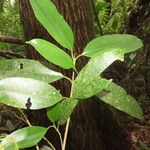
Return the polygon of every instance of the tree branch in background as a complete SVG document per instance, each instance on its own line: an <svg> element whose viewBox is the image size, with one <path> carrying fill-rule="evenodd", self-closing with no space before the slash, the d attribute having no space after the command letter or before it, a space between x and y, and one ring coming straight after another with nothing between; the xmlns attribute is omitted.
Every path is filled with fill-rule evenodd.
<svg viewBox="0 0 150 150"><path fill-rule="evenodd" d="M9 37L4 36L0 36L0 42L8 43L21 45L25 45L25 42L22 40L21 39L17 39Z"/></svg>
<svg viewBox="0 0 150 150"><path fill-rule="evenodd" d="M17 58L25 58L25 57L21 55L11 51L0 51L0 56L8 59Z"/></svg>

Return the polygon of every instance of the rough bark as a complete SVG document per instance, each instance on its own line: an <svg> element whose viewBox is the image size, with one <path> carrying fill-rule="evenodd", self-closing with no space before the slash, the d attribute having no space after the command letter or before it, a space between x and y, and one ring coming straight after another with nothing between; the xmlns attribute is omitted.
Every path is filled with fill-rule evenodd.
<svg viewBox="0 0 150 150"><path fill-rule="evenodd" d="M95 98L90 99L92 100L81 102L83 103L79 104L72 116L69 132L69 135L67 143L67 150L98 150L100 149L105 150L118 150L129 149L124 133L120 126L116 123L116 119L113 119L112 114L112 110L108 106L103 103L101 103ZM75 51L77 54L81 53L87 42L91 40L94 36L94 28L93 23L92 14L90 10L90 4L88 0L59 0L61 1L53 0L60 12L65 18L72 28L74 32L75 36ZM32 11L28 0L20 0L21 16L24 29L25 40L30 40L33 38L43 38L51 41L56 43L52 37L50 37L46 31L39 23L35 18ZM45 61L33 48L29 46L27 50L27 57L32 59L36 59L40 60ZM55 85L57 88L62 89L64 95L67 95L69 90L69 84L62 80L61 82L57 82ZM86 60L82 58L78 63L81 69L84 64L85 64ZM64 70L59 68L60 71L69 76L70 74ZM37 119L41 122L43 121L43 117L42 119ZM44 124L46 125L45 119ZM41 117L41 114L38 116Z"/></svg>

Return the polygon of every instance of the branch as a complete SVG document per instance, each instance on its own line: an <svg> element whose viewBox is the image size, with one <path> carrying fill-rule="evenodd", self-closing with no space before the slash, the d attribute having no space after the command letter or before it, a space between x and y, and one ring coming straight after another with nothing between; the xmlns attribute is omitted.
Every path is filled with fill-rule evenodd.
<svg viewBox="0 0 150 150"><path fill-rule="evenodd" d="M0 42L8 43L21 45L25 45L25 42L22 40L21 39L17 39L9 37L4 36L0 36Z"/></svg>
<svg viewBox="0 0 150 150"><path fill-rule="evenodd" d="M25 57L19 54L15 53L11 51L0 51L0 56L8 59L17 58L25 58Z"/></svg>

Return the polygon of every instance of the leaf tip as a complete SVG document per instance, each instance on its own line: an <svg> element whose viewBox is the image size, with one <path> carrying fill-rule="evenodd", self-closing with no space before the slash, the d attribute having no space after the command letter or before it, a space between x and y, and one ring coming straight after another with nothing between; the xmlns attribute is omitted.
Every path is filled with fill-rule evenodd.
<svg viewBox="0 0 150 150"><path fill-rule="evenodd" d="M37 40L35 39L33 39L29 41L24 42L27 44L37 44Z"/></svg>
<svg viewBox="0 0 150 150"><path fill-rule="evenodd" d="M31 41L27 41L24 43L29 44L31 43Z"/></svg>

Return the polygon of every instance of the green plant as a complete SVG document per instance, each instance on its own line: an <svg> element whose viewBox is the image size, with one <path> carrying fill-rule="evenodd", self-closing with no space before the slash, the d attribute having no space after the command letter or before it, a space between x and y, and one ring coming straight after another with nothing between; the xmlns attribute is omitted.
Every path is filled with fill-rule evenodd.
<svg viewBox="0 0 150 150"><path fill-rule="evenodd" d="M15 0L12 2L9 0L1 0L0 5L0 35L3 35L13 37L21 38L23 36L22 33L22 27L20 23L19 13L18 9L19 11L19 5L17 1Z"/></svg>
<svg viewBox="0 0 150 150"><path fill-rule="evenodd" d="M0 3L0 36L1 34L0 39L3 37L8 37L6 36L13 38L22 38L23 36L23 30L20 22L19 9L19 4L17 0L1 0ZM4 51L3 52L7 51L11 52L10 51L15 53L24 55L24 45L19 45L15 44L5 43L0 42L0 51ZM2 57L0 57L0 60L4 58Z"/></svg>
<svg viewBox="0 0 150 150"><path fill-rule="evenodd" d="M35 145L38 150L39 148L37 144L42 138L47 141L51 149L55 150L54 146L44 136L49 128L54 128L60 137L61 149L65 150L67 136L71 114L79 102L95 95L99 97L103 101L120 110L125 112L134 117L139 119L143 119L143 112L136 100L125 92L125 90L114 83L110 80L105 79L99 76L101 73L116 60L124 61L124 55L138 49L143 46L142 41L133 35L123 34L104 35L94 39L86 46L82 54L75 56L74 53L74 37L71 29L63 18L58 12L56 8L52 2L48 0L43 1L37 0L30 0L30 2L36 17L54 39L65 48L68 49L69 55L55 45L42 39L34 39L25 43L32 45L46 60L65 69L72 69L72 78L66 77L61 73L53 70L51 66L47 67L41 62L32 60L22 59L4 60L0 61L1 72L0 73L0 102L4 104L18 108L22 114L24 114L21 109L37 109L48 108L47 115L50 121L54 124L48 127L32 126L28 119L24 116L25 121L29 126L18 130L1 139L0 149L12 150L22 148L27 148ZM71 84L70 97L63 97L50 83L63 78L69 80ZM81 56L90 57L89 61L83 69L78 73L76 66L76 60L80 58ZM66 123L65 133L63 139L59 129L59 125L65 124ZM105 89L106 93L102 94Z"/></svg>
<svg viewBox="0 0 150 150"><path fill-rule="evenodd" d="M95 7L94 5L96 12L95 10L95 14L98 18L99 19L95 22L100 22L100 27L102 31L100 31L104 34L113 33L117 33L122 32L124 31L124 27L129 17L130 12L136 5L134 0L125 0L127 1L119 0L113 0L109 1L101 0L96 0L95 3Z"/></svg>

